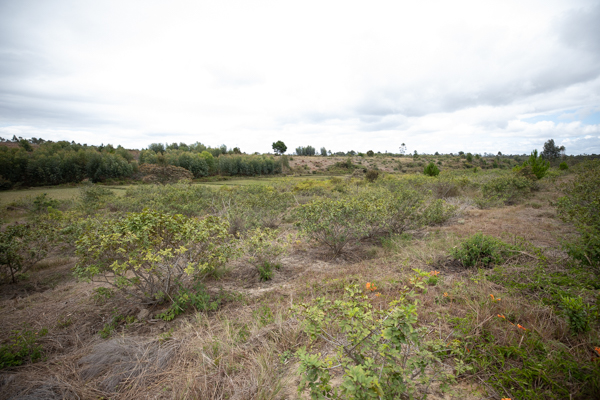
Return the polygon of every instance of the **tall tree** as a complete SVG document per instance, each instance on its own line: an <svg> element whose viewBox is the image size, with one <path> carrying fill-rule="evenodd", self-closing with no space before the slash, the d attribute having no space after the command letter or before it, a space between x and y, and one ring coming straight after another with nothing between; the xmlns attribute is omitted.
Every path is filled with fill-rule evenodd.
<svg viewBox="0 0 600 400"><path fill-rule="evenodd" d="M286 152L287 148L283 141L279 140L279 141L273 143L272 146L273 149L276 153L283 154Z"/></svg>

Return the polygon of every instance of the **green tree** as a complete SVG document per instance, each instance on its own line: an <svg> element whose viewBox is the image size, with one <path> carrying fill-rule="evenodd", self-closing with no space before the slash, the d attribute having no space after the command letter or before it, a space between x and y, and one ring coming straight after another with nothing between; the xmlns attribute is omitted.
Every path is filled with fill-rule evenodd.
<svg viewBox="0 0 600 400"><path fill-rule="evenodd" d="M276 153L283 154L286 152L287 148L283 141L279 140L279 141L273 143L272 146L273 149Z"/></svg>
<svg viewBox="0 0 600 400"><path fill-rule="evenodd" d="M555 140L551 139L546 142L545 142L543 150L541 156L546 160L551 161L560 157L561 153L565 151L565 147L563 146L556 146L554 141Z"/></svg>
<svg viewBox="0 0 600 400"><path fill-rule="evenodd" d="M370 150L366 152L367 156L372 157L374 156L374 152L371 150Z"/></svg>

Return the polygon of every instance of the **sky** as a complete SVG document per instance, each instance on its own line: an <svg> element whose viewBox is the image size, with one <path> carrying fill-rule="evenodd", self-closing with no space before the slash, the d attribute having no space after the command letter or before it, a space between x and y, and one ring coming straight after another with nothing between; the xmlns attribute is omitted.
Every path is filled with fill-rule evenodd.
<svg viewBox="0 0 600 400"><path fill-rule="evenodd" d="M243 152L272 152L272 142L283 140L291 154L298 145L332 150L397 152L403 142L411 153L456 152L524 154L541 148L549 138L566 147L567 154L600 154L600 2L579 0L425 1L198 1L0 0L0 137L22 136L94 144L111 144L140 149L154 142L200 142L210 146L240 147Z"/></svg>

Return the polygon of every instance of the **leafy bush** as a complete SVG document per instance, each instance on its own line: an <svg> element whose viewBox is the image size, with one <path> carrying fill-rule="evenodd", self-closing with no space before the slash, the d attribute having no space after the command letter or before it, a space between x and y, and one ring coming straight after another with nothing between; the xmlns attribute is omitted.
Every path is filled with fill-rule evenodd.
<svg viewBox="0 0 600 400"><path fill-rule="evenodd" d="M30 362L32 363L42 358L43 354L43 347L38 343L39 339L47 334L48 330L46 328L36 331L30 329L16 330L12 330L12 335L8 338L8 342L0 346L0 369L17 366Z"/></svg>
<svg viewBox="0 0 600 400"><path fill-rule="evenodd" d="M584 264L600 268L600 190L600 160L593 160L578 165L575 179L562 186L566 195L558 200L558 214L562 220L573 223L580 234L579 238L566 244L567 250L570 255Z"/></svg>
<svg viewBox="0 0 600 400"><path fill-rule="evenodd" d="M513 204L531 192L532 183L527 178L511 174L509 175L504 175L494 178L483 184L481 189L484 197L488 200L496 201L508 204Z"/></svg>
<svg viewBox="0 0 600 400"><path fill-rule="evenodd" d="M559 169L562 170L567 170L569 168L567 163L563 161L559 165Z"/></svg>
<svg viewBox="0 0 600 400"><path fill-rule="evenodd" d="M440 381L442 389L454 377L445 370L438 355L428 350L421 340L421 330L417 328L417 306L404 297L391 302L388 307L374 307L369 297L361 292L355 284L345 288L345 297L341 300L330 301L325 298L317 298L312 304L302 304L294 309L302 322L304 330L312 340L321 339L334 346L335 353L325 357L304 347L296 352L300 362L299 372L301 379L298 389L300 393L308 389L312 399L393 399L421 397L420 387L427 387L434 381ZM340 385L334 388L331 371L340 368L343 372ZM367 288L372 291L373 286Z"/></svg>
<svg viewBox="0 0 600 400"><path fill-rule="evenodd" d="M379 171L371 169L369 170L368 170L365 176L365 179L370 182L374 182L379 176Z"/></svg>
<svg viewBox="0 0 600 400"><path fill-rule="evenodd" d="M439 175L440 171L438 167L432 162L430 162L424 169L424 174L430 176L435 176Z"/></svg>
<svg viewBox="0 0 600 400"><path fill-rule="evenodd" d="M494 237L485 235L481 233L476 233L451 250L451 256L462 262L465 267L489 267L494 264L499 264L503 262L510 248L509 245Z"/></svg>
<svg viewBox="0 0 600 400"><path fill-rule="evenodd" d="M364 199L351 197L344 199L319 199L299 207L296 211L297 226L313 240L328 246L336 256L349 242L356 241L374 232L382 219L384 211L380 204L375 204Z"/></svg>
<svg viewBox="0 0 600 400"><path fill-rule="evenodd" d="M33 211L37 213L47 212L48 207L56 208L60 202L55 199L48 198L46 192L35 197L33 203Z"/></svg>
<svg viewBox="0 0 600 400"><path fill-rule="evenodd" d="M244 242L245 253L247 254L251 262L260 267L267 265L277 265L280 257L286 253L289 242L289 237L281 237L278 230L256 228L246 234Z"/></svg>
<svg viewBox="0 0 600 400"><path fill-rule="evenodd" d="M0 280L9 280L15 284L18 275L26 272L31 267L46 256L52 244L54 236L54 226L47 221L40 220L35 223L8 225L3 231L0 231Z"/></svg>
<svg viewBox="0 0 600 400"><path fill-rule="evenodd" d="M145 210L140 213L131 213L114 221L98 220L88 226L76 243L79 260L75 270L77 276L83 279L100 279L147 304L151 304L163 301L193 277L197 277L212 271L227 262L233 254L233 248L227 222L214 217L208 217L203 219L187 218L182 215L171 215Z"/></svg>

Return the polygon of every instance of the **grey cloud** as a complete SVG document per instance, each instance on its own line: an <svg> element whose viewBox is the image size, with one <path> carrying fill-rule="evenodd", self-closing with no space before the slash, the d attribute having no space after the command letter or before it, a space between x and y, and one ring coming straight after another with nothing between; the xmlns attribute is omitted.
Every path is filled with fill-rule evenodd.
<svg viewBox="0 0 600 400"><path fill-rule="evenodd" d="M575 48L584 49L594 54L596 57L600 57L600 4L596 2L597 3L588 8L572 10L564 14L558 23L560 27L560 37L563 42L569 46Z"/></svg>

